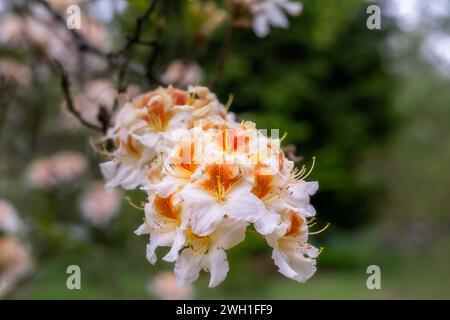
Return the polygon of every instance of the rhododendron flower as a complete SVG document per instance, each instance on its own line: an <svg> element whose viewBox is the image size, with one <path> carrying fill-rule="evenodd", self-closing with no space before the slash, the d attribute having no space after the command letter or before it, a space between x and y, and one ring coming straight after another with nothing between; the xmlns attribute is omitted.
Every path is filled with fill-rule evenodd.
<svg viewBox="0 0 450 320"><path fill-rule="evenodd" d="M166 197L162 197L158 195L150 196L149 203L146 204L145 209L145 213L146 217L144 222L135 232L137 235L150 234L150 241L147 247L147 259L154 265L157 259L155 252L156 249L161 246L173 246L169 253L162 259L171 262L176 260L178 256L178 252L183 246L185 242L185 238L181 218L181 208L179 195L173 194Z"/></svg>
<svg viewBox="0 0 450 320"><path fill-rule="evenodd" d="M70 182L82 176L85 172L88 166L87 160L80 154L68 151L64 151L55 154L47 158L43 158L37 159L30 163L26 171L26 180L31 187L40 188L50 188Z"/></svg>
<svg viewBox="0 0 450 320"><path fill-rule="evenodd" d="M10 291L17 283L19 281L28 275L32 269L32 264L30 255L28 250L11 237L0 237L0 283L2 287L0 291L0 297L1 297Z"/></svg>
<svg viewBox="0 0 450 320"><path fill-rule="evenodd" d="M0 232L9 233L7 234L17 233L21 229L23 225L22 221L19 217L15 208L6 200L0 199Z"/></svg>
<svg viewBox="0 0 450 320"><path fill-rule="evenodd" d="M84 218L92 225L98 227L104 227L118 212L121 201L121 193L117 190L107 191L103 183L99 182L93 182L88 185L81 198L79 205Z"/></svg>
<svg viewBox="0 0 450 320"><path fill-rule="evenodd" d="M192 286L188 284L181 286L177 287L176 282L176 275L172 272L165 271L159 273L150 280L147 287L149 293L158 297L163 300L187 300L192 299L194 290Z"/></svg>
<svg viewBox="0 0 450 320"><path fill-rule="evenodd" d="M112 160L101 165L102 171L107 181L106 188L111 189L120 185L126 189L132 189L145 184L145 171L158 154L173 147L173 135L178 131L191 128L196 120L216 116L225 118L226 114L224 106L218 102L217 97L204 87L191 87L186 91L169 87L168 89L160 88L139 96L130 103L124 105L117 116L115 126L109 130L108 137L115 142L116 149L112 155Z"/></svg>
<svg viewBox="0 0 450 320"><path fill-rule="evenodd" d="M223 220L225 216L238 220L254 222L264 213L264 207L261 201L251 192L252 185L242 180L241 174L238 166L214 163L206 166L204 176L182 190L180 194L184 201L185 216L191 224L193 231L200 236L204 236L212 233Z"/></svg>
<svg viewBox="0 0 450 320"><path fill-rule="evenodd" d="M176 86L180 88L186 88L193 85L197 85L201 81L202 77L202 70L198 64L193 61L189 61L175 60L170 63L161 76L161 79L164 83Z"/></svg>
<svg viewBox="0 0 450 320"><path fill-rule="evenodd" d="M229 266L226 255L225 250L229 249L235 246L239 243L244 240L247 223L242 222L229 219L224 219L214 232L206 236L200 236L196 234L189 229L186 232L186 236L189 247L183 250L175 264L175 272L177 279L177 284L180 286L193 282L199 277L199 273L202 269L211 273L209 287L214 287L221 283L226 277L229 270Z"/></svg>
<svg viewBox="0 0 450 320"><path fill-rule="evenodd" d="M308 237L308 227L305 218L301 215L289 209L281 214L282 222L272 234L266 236L267 242L273 249L272 257L279 270L283 275L299 282L304 282L312 276L316 270L316 262L315 258L318 256L319 250L311 245L307 243Z"/></svg>
<svg viewBox="0 0 450 320"><path fill-rule="evenodd" d="M182 286L196 280L201 270L208 271L211 275L209 286L214 287L224 280L229 269L225 251L244 240L247 227L251 224L256 231L264 237L273 249L273 258L281 273L302 283L315 274L315 259L320 252L308 243L308 219L315 215L315 210L310 204L310 198L318 189L318 183L305 181L312 169L304 166L299 169L295 168L293 161L287 159L281 148L281 139L274 135L268 137L258 130L253 122L245 121L237 123L234 118L208 89L203 87L191 87L187 92L169 87L155 90L140 96L131 103L124 106L109 134L116 148L110 161L102 165L108 187L119 185L134 188L138 186L147 193L148 197L144 207L145 215L143 224L134 232L138 235L148 234L147 259L154 265L157 260L157 247L170 247L163 260L175 263L175 272L178 285ZM110 166L118 169L112 175L104 170Z"/></svg>

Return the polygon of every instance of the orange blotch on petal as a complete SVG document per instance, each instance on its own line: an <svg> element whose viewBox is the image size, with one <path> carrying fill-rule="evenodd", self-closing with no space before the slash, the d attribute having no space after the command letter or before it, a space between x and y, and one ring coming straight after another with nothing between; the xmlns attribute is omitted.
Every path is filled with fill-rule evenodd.
<svg viewBox="0 0 450 320"><path fill-rule="evenodd" d="M173 203L173 194L166 198L159 197L158 195L157 195L154 200L154 207L157 213L169 219L177 220L181 219L180 218L181 211L180 208L175 207Z"/></svg>
<svg viewBox="0 0 450 320"><path fill-rule="evenodd" d="M287 231L286 232L285 237L295 237L299 235L303 226L304 226L305 222L304 218L302 217L298 214L293 211L289 211L288 214L290 225Z"/></svg>

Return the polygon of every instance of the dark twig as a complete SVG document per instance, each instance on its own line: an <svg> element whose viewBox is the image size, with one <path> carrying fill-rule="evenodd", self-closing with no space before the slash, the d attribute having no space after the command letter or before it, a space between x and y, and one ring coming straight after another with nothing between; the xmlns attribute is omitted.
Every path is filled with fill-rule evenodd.
<svg viewBox="0 0 450 320"><path fill-rule="evenodd" d="M219 57L217 66L213 75L211 83L211 90L214 90L217 85L220 78L222 74L224 68L236 35L237 29L233 24L230 24L230 26L226 37Z"/></svg>
<svg viewBox="0 0 450 320"><path fill-rule="evenodd" d="M48 12L69 32L76 43L79 50L81 51L90 53L100 57L106 59L110 65L115 66L121 66L125 63L125 59L123 56L113 53L105 52L91 44L83 35L79 33L74 29L67 29L66 22L64 16L58 11L53 8L47 1L43 0L33 0L45 7ZM145 68L139 64L134 62L126 63L127 67L127 70L139 76L145 76Z"/></svg>
<svg viewBox="0 0 450 320"><path fill-rule="evenodd" d="M61 85L65 98L68 111L72 114L85 126L93 130L103 132L105 127L107 128L109 124L102 124L102 127L101 127L86 120L76 108L70 91L70 83L67 72L59 61L55 60L55 62L61 74Z"/></svg>
<svg viewBox="0 0 450 320"><path fill-rule="evenodd" d="M135 44L139 43L144 44L141 40L142 31L144 23L149 18L151 14L154 10L156 5L156 0L152 0L144 13L137 18L136 22L135 29L132 35L128 37L128 39L124 46L120 49L110 54L114 57L122 55L130 50ZM156 43L153 41L151 41L146 43L152 46Z"/></svg>
<svg viewBox="0 0 450 320"><path fill-rule="evenodd" d="M121 101L120 102L121 95L127 91L127 85L125 81L126 69L126 65L124 64L119 70L118 78L117 83L117 93L114 102L112 110L112 114L114 114L118 109L120 105Z"/></svg>

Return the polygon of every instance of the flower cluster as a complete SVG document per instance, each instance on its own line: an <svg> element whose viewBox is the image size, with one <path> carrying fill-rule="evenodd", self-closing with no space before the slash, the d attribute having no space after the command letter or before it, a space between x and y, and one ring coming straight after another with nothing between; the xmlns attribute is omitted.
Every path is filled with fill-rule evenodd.
<svg viewBox="0 0 450 320"><path fill-rule="evenodd" d="M117 117L115 126L107 133L117 148L110 155L113 159L101 165L109 189L120 185L126 189L140 188L148 192L148 200L145 205L145 218L143 223L136 231L137 235L149 234L151 240L147 246L147 258L153 265L157 260L156 251L157 247L171 247L163 260L175 263L175 273L179 287L197 280L202 269L211 273L209 286L214 287L224 280L229 269L225 250L232 248L244 240L247 228L252 225L255 231L262 235L273 249L272 258L282 274L299 282L304 282L314 274L318 250L308 243L308 226L316 212L310 204L310 197L318 188L318 183L305 181L310 171L304 166L299 170L285 156L280 146L282 140L274 134L267 138L251 121L236 122L225 106L206 87L191 87L186 91L171 88L160 88L138 97L132 102L124 106Z"/></svg>
<svg viewBox="0 0 450 320"><path fill-rule="evenodd" d="M40 189L50 189L72 182L83 175L86 171L88 167L87 160L79 153L68 151L62 151L45 158L39 158L31 162L26 169L25 178L28 185L33 188Z"/></svg>
<svg viewBox="0 0 450 320"><path fill-rule="evenodd" d="M32 271L33 267L31 257L27 247L18 241L18 234L24 229L24 224L13 205L6 200L0 198L0 298L2 298L11 291L15 285Z"/></svg>

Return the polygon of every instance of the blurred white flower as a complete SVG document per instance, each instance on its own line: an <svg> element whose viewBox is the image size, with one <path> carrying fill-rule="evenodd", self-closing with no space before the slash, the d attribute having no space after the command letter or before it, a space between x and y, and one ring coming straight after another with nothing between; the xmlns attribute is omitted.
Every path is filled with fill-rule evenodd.
<svg viewBox="0 0 450 320"><path fill-rule="evenodd" d="M168 66L164 72L161 76L161 80L166 84L170 84L180 88L186 88L191 85L198 85L202 78L202 70L199 65L195 62L187 62L180 60L173 60Z"/></svg>
<svg viewBox="0 0 450 320"><path fill-rule="evenodd" d="M28 250L11 237L0 237L0 298L4 296L13 289L16 284L30 273L33 268L31 258Z"/></svg>
<svg viewBox="0 0 450 320"><path fill-rule="evenodd" d="M23 25L23 19L16 15L10 14L6 14L8 15L3 15L0 21L0 30L3 30L0 34L0 43L7 44L19 45L24 39L25 31Z"/></svg>
<svg viewBox="0 0 450 320"><path fill-rule="evenodd" d="M166 271L159 273L150 280L147 287L148 292L152 295L154 295L163 300L188 300L193 298L193 287L188 284L178 287L177 286L175 273Z"/></svg>
<svg viewBox="0 0 450 320"><path fill-rule="evenodd" d="M121 202L121 192L115 190L107 191L105 188L104 183L100 182L93 182L88 185L81 198L79 204L83 217L92 225L98 227L104 227L113 217L117 215Z"/></svg>
<svg viewBox="0 0 450 320"><path fill-rule="evenodd" d="M9 234L16 233L22 228L23 224L22 220L18 217L17 211L9 202L3 199L0 199L0 232L4 232Z"/></svg>
<svg viewBox="0 0 450 320"><path fill-rule="evenodd" d="M21 48L28 48L31 46L50 59L56 59L62 63L68 72L79 72L83 70L95 71L104 69L107 65L103 59L91 54L81 54L77 48L77 44L66 30L66 26L58 21L47 11L39 5L30 4L28 13L21 14L11 13L4 14L0 22L0 43L10 46ZM112 40L107 28L88 14L83 14L82 25L79 31L82 36L89 42L102 50L107 51L112 48ZM54 0L53 4L56 10L61 10L63 14L66 14L65 9L69 2L77 4L82 1L59 1Z"/></svg>
<svg viewBox="0 0 450 320"><path fill-rule="evenodd" d="M302 10L302 3L288 0L251 0L249 4L252 15L252 26L255 33L258 37L264 37L268 35L271 25L272 27L289 28L289 22L286 16L285 12L292 16L298 16Z"/></svg>
<svg viewBox="0 0 450 320"><path fill-rule="evenodd" d="M51 188L74 181L82 176L86 171L88 167L87 159L80 154L68 151L63 151L46 158L42 158L32 161L27 168L25 176L26 180L31 187L40 188Z"/></svg>
<svg viewBox="0 0 450 320"><path fill-rule="evenodd" d="M71 5L81 5L88 2L90 0L47 0L47 1L52 7L61 12L64 13L67 7Z"/></svg>

